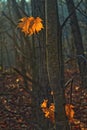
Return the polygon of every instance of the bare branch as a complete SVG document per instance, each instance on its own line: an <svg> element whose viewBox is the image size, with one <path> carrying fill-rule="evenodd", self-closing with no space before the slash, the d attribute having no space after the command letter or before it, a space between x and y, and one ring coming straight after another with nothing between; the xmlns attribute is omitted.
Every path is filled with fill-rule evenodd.
<svg viewBox="0 0 87 130"><path fill-rule="evenodd" d="M69 15L65 20L61 26L61 30L63 28L71 16L73 15L75 9L76 10L82 2L84 0L81 0L77 5L72 11Z"/></svg>
<svg viewBox="0 0 87 130"><path fill-rule="evenodd" d="M15 27L17 26L11 18L6 15L4 11L2 11L2 15L6 17Z"/></svg>

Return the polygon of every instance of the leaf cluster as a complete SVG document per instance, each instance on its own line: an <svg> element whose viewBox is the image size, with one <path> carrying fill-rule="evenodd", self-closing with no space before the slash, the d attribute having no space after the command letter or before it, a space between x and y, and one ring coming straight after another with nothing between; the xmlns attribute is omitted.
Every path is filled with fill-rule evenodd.
<svg viewBox="0 0 87 130"><path fill-rule="evenodd" d="M42 31L40 30L44 28L42 23L42 19L38 17L34 18L35 17L24 17L20 19L20 22L19 22L17 27L22 29L22 32L24 32L26 36L27 35L31 35L36 33L40 31Z"/></svg>

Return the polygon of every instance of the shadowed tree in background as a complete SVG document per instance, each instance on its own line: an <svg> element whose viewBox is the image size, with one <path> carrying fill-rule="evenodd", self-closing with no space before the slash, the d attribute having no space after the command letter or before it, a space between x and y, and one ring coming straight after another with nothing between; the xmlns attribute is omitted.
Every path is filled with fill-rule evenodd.
<svg viewBox="0 0 87 130"><path fill-rule="evenodd" d="M76 50L76 55L78 62L80 73L82 81L82 87L85 87L83 88L87 87L87 63L85 59L85 57L83 45L82 37L79 25L77 16L75 7L74 2L73 0L66 0L68 10L69 14L73 14L70 16L70 24L73 36L75 46ZM82 0L78 3L81 4Z"/></svg>

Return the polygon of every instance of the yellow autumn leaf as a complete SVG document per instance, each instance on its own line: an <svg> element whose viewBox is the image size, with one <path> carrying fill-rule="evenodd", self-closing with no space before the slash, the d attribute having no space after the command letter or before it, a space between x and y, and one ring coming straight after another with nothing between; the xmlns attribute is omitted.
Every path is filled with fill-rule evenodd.
<svg viewBox="0 0 87 130"><path fill-rule="evenodd" d="M74 113L75 115L74 109L73 111L74 106L70 104L66 104L65 107L66 114L70 122L73 122L74 118Z"/></svg>
<svg viewBox="0 0 87 130"><path fill-rule="evenodd" d="M22 29L22 32L26 33L24 34L26 35L31 34L32 36L33 33L32 28L30 28L33 23L34 19L33 17L25 17L21 19L20 20L20 24L19 22L18 27Z"/></svg>
<svg viewBox="0 0 87 130"><path fill-rule="evenodd" d="M50 115L49 113L49 119L52 120L50 121L54 123L55 121L55 112L54 114L55 110L55 106L54 103L51 103L49 107L49 111Z"/></svg>
<svg viewBox="0 0 87 130"><path fill-rule="evenodd" d="M54 112L55 110L54 102L53 104L52 102L49 108L50 110Z"/></svg>
<svg viewBox="0 0 87 130"><path fill-rule="evenodd" d="M41 104L41 108L46 108L47 106L47 102L49 101L44 99L43 103Z"/></svg>
<svg viewBox="0 0 87 130"><path fill-rule="evenodd" d="M40 22L42 22L42 18L41 20L38 16L34 21L34 24L32 25L32 29L34 33L39 32L42 28L43 30L43 24Z"/></svg>
<svg viewBox="0 0 87 130"><path fill-rule="evenodd" d="M27 35L31 35L36 33L37 32L42 31L40 30L44 28L42 23L42 19L38 17L37 18L31 17L25 17L19 20L21 21L19 22L17 27L22 29L22 32L24 32L26 36Z"/></svg>
<svg viewBox="0 0 87 130"><path fill-rule="evenodd" d="M49 114L49 110L46 110L45 113L45 117L49 118L50 112Z"/></svg>
<svg viewBox="0 0 87 130"><path fill-rule="evenodd" d="M46 118L50 119L50 120L53 124L55 122L55 118L54 114L55 108L54 103L51 103L49 107L47 106L48 100L44 100L42 104L41 105L42 111L43 111Z"/></svg>
<svg viewBox="0 0 87 130"><path fill-rule="evenodd" d="M17 27L21 28L23 32L24 29L24 31L27 30L27 25L28 27L27 19L29 18L25 17L21 19L20 20L20 21ZM25 27L25 25L26 25L26 26Z"/></svg>

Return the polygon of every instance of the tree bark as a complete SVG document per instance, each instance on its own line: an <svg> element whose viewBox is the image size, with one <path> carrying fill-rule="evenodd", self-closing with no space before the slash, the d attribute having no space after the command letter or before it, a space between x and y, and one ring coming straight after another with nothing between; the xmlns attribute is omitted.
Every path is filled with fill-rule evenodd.
<svg viewBox="0 0 87 130"><path fill-rule="evenodd" d="M34 61L34 65L32 69L33 76L34 80L36 80L41 84L41 88L39 88L39 86L34 84L33 88L33 92L35 92L35 94L34 94L36 98L35 102L36 104L36 113L39 113L37 114L36 114L38 119L38 122L41 122L41 127L42 125L43 130L49 129L49 121L47 121L47 120L43 115L41 111L42 111L40 106L44 99L48 99L51 103L52 100L51 91L49 84L49 81L48 76L46 62L46 43L45 32L45 28L43 31L38 34L34 35L32 40L33 48L33 55L35 60ZM42 18L42 19L45 25L45 1L43 0L32 0L31 5L32 3L32 14L34 17L38 17Z"/></svg>
<svg viewBox="0 0 87 130"><path fill-rule="evenodd" d="M62 47L62 32L60 24L59 19L58 13L57 0L47 0L45 6L46 4L45 10L46 8L46 36L47 52L47 65L49 76L50 84L52 91L53 89L53 93L55 108L55 124L56 130L64 130L69 129L67 121L64 107L65 103L64 92L64 78L63 74L64 74L63 68L63 64Z"/></svg>

